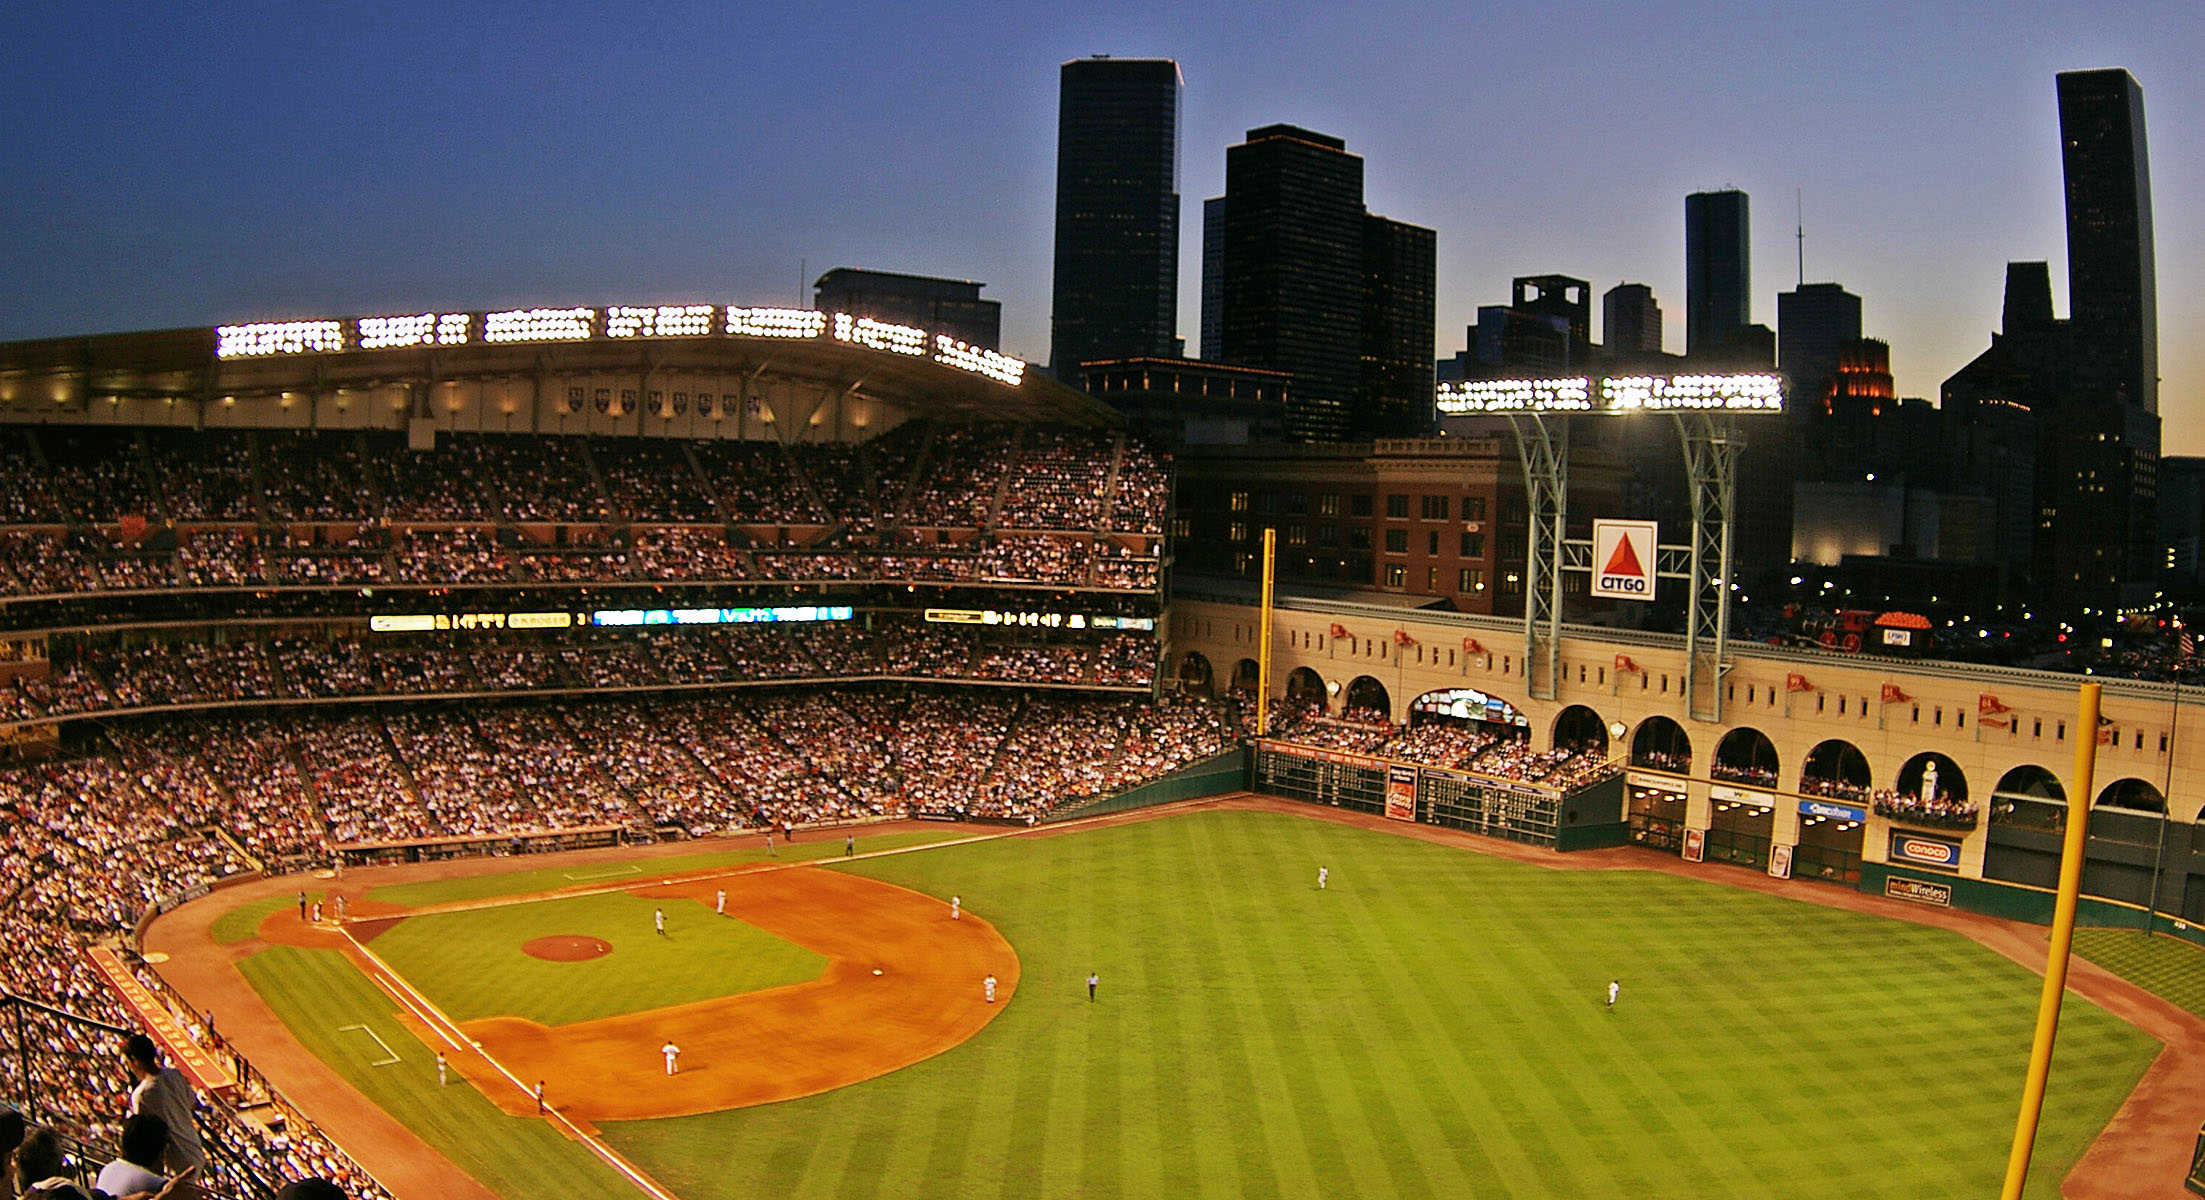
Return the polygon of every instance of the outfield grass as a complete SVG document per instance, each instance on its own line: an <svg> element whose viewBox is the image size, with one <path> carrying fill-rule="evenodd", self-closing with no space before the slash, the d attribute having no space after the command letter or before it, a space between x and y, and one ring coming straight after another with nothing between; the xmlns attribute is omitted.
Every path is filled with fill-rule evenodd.
<svg viewBox="0 0 2205 1200"><path fill-rule="evenodd" d="M403 919L373 940L369 947L455 1021L510 1015L554 1026L817 979L827 964L826 957L692 901L648 899L620 892L599 895L532 901L497 907ZM614 946L612 953L582 962L553 962L529 956L520 947L534 938L566 934L599 938ZM668 934L654 932L653 911L664 907Z"/></svg>
<svg viewBox="0 0 2205 1200"><path fill-rule="evenodd" d="M606 1138L688 1200L741 1196L1541 1196L1895 1198L1995 1195L2003 1171L2039 987L2035 975L1953 934L1650 872L1558 872L1290 815L1209 811L1038 839L1006 839L862 861L845 868L945 897L996 923L1020 953L1022 974L1014 1001L973 1040L933 1060L826 1095L727 1113L605 1125ZM2069 1002L2027 1195L2057 1197L2059 1181L2146 1069L2158 1045L2089 1004ZM583 1194L579 1167L550 1188L493 1183L512 1196ZM528 1146L501 1143L469 1152L527 1157ZM1101 972L1101 1003L1086 1001L1087 971ZM1624 984L1615 1012L1602 1005L1610 977ZM1317 865L1331 867L1331 889L1315 891ZM432 1142L477 1135L436 1130Z"/></svg>
<svg viewBox="0 0 2205 1200"><path fill-rule="evenodd" d="M884 1078L817 1097L703 1117L607 1125L608 1139L684 1196L1538 1196L1907 1198L1995 1194L2004 1167L2039 985L2033 974L1955 935L1648 872L1552 872L1420 842L1279 814L1197 813L1059 837L962 846L857 864L850 869L964 902L999 927L1022 955L1020 992L1004 1014L962 1048ZM2028 1195L2056 1197L2058 1181L2148 1066L2157 1044L2087 1003L2069 1004ZM1102 1002L1086 1002L1087 970L1102 974ZM1611 976L1624 984L1616 1011L1601 1004ZM1317 865L1331 867L1331 890L1314 890Z"/></svg>
<svg viewBox="0 0 2205 1200"><path fill-rule="evenodd" d="M217 944L228 945L244 941L256 935L260 924L269 916L280 911L293 910L298 902L295 894L291 896L274 896L246 903L216 918L210 925L210 935ZM306 890L306 899L309 904L326 897L326 893L319 889Z"/></svg>
<svg viewBox="0 0 2205 1200"><path fill-rule="evenodd" d="M2074 952L2200 1017L2205 1017L2205 949L2169 936L2148 936L2140 930L2076 928L2074 935Z"/></svg>
<svg viewBox="0 0 2205 1200"><path fill-rule="evenodd" d="M338 951L275 947L246 958L239 967L304 1046L334 1068L371 1101L401 1121L486 1186L508 1197L559 1197L563 1200L635 1200L638 1192L583 1148L542 1120L509 1118L454 1070L449 1086L437 1086L433 1053L392 1016L393 1004ZM341 1027L362 1024L401 1058L399 1064L373 1066L387 1054L367 1033Z"/></svg>
<svg viewBox="0 0 2205 1200"><path fill-rule="evenodd" d="M413 908L548 891L586 885L619 885L624 878L655 877L763 862L795 862L840 857L844 849L844 831L814 831L794 844L777 840L775 856L768 858L761 838L745 838L748 848L652 858L518 870L510 872L378 887L367 892L366 899ZM855 834L858 853L921 845L972 836L970 828L945 825L937 828L868 835L860 828Z"/></svg>

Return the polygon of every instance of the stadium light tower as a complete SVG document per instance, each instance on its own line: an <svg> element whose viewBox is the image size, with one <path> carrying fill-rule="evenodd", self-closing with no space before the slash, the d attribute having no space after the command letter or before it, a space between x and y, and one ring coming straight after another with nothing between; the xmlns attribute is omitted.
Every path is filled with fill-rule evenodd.
<svg viewBox="0 0 2205 1200"><path fill-rule="evenodd" d="M1661 545L1643 572L1644 599L1652 600L1654 577L1687 580L1687 710L1695 720L1721 721L1721 676L1727 644L1737 457L1744 444L1738 417L1784 412L1786 382L1777 374L1699 375L1489 380L1439 384L1435 402L1441 416L1505 416L1515 434L1524 471L1529 513L1525 615L1526 690L1537 699L1558 697L1562 574L1566 571L1596 575L1608 569L1594 564L1594 540L1565 537L1569 418L1650 413L1669 415L1678 429L1691 489L1692 531L1686 545Z"/></svg>

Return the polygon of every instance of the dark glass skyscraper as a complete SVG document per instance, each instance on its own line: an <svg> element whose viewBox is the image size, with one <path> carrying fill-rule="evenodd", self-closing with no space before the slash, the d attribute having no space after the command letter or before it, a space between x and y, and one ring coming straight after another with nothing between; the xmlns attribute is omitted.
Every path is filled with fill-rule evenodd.
<svg viewBox="0 0 2205 1200"><path fill-rule="evenodd" d="M1432 230L1368 214L1363 203L1363 159L1345 151L1343 140L1287 124L1249 130L1246 142L1227 148L1226 193L1214 224L1222 228L1222 253L1214 260L1219 282L1203 286L1218 302L1219 356L1226 362L1292 373L1286 430L1291 440L1316 441L1423 435L1431 428L1437 236Z"/></svg>
<svg viewBox="0 0 2205 1200"><path fill-rule="evenodd" d="M1661 310L1649 286L1635 283L1622 283L1604 293L1602 334L1604 351L1611 357L1641 356L1661 353L1663 336Z"/></svg>
<svg viewBox="0 0 2205 1200"><path fill-rule="evenodd" d="M1750 288L1749 202L1747 194L1737 190L1691 193L1686 198L1686 354L1690 357L1721 350L1735 333L1751 322Z"/></svg>
<svg viewBox="0 0 2205 1200"><path fill-rule="evenodd" d="M2108 387L2125 401L2156 414L2158 381L2155 273L2147 148L2141 88L2124 68L2059 73L2057 83L2066 204L2070 303L2077 382Z"/></svg>
<svg viewBox="0 0 2205 1200"><path fill-rule="evenodd" d="M1287 422L1290 439L1333 442L1348 437L1348 414L1361 385L1360 351L1364 270L1363 159L1345 151L1344 140L1283 124L1249 130L1245 141L1226 150L1221 350L1225 361L1291 372L1293 379Z"/></svg>
<svg viewBox="0 0 2205 1200"><path fill-rule="evenodd" d="M1051 372L1077 387L1081 361L1140 356L1177 355L1179 118L1183 81L1176 61L1098 57L1067 62L1061 67L1052 318Z"/></svg>

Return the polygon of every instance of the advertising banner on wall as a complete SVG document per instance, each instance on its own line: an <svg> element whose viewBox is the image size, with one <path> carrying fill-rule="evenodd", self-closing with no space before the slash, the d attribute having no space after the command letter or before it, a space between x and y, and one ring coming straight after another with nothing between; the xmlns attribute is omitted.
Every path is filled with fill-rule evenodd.
<svg viewBox="0 0 2205 1200"><path fill-rule="evenodd" d="M1705 829L1686 828L1683 832L1682 857L1684 861L1697 862L1704 861Z"/></svg>
<svg viewBox="0 0 2205 1200"><path fill-rule="evenodd" d="M1591 596L1646 601L1655 599L1657 523L1648 521L1597 520L1593 524L1592 551L1593 573L1590 590Z"/></svg>
<svg viewBox="0 0 2205 1200"><path fill-rule="evenodd" d="M1892 830L1890 834L1889 857L1890 862L1912 864L1956 872L1960 866L1961 847L1959 843L1912 832Z"/></svg>
<svg viewBox="0 0 2205 1200"><path fill-rule="evenodd" d="M1768 874L1776 878L1785 879L1790 878L1793 855L1793 847L1785 844L1776 844L1771 847L1771 854L1767 870Z"/></svg>
<svg viewBox="0 0 2205 1200"><path fill-rule="evenodd" d="M1385 794L1384 815L1389 819L1413 822L1416 817L1417 770L1414 766L1401 764L1389 764Z"/></svg>

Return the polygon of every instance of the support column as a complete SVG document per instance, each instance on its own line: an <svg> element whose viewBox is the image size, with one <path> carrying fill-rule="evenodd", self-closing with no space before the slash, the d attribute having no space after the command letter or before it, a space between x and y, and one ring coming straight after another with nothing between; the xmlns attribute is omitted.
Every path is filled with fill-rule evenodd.
<svg viewBox="0 0 2205 1200"><path fill-rule="evenodd" d="M1525 646L1524 657L1527 693L1535 699L1557 699L1559 686L1559 659L1568 446L1568 426L1566 416L1536 413L1509 414L1524 472L1528 514L1527 560L1524 593Z"/></svg>
<svg viewBox="0 0 2205 1200"><path fill-rule="evenodd" d="M1723 413L1675 413L1687 467L1693 525L1690 541L1690 574L1686 626L1686 696L1689 716L1700 721L1719 722L1722 710L1722 676L1726 666L1730 585L1732 574L1732 517L1735 509L1737 460L1745 441L1731 416Z"/></svg>

